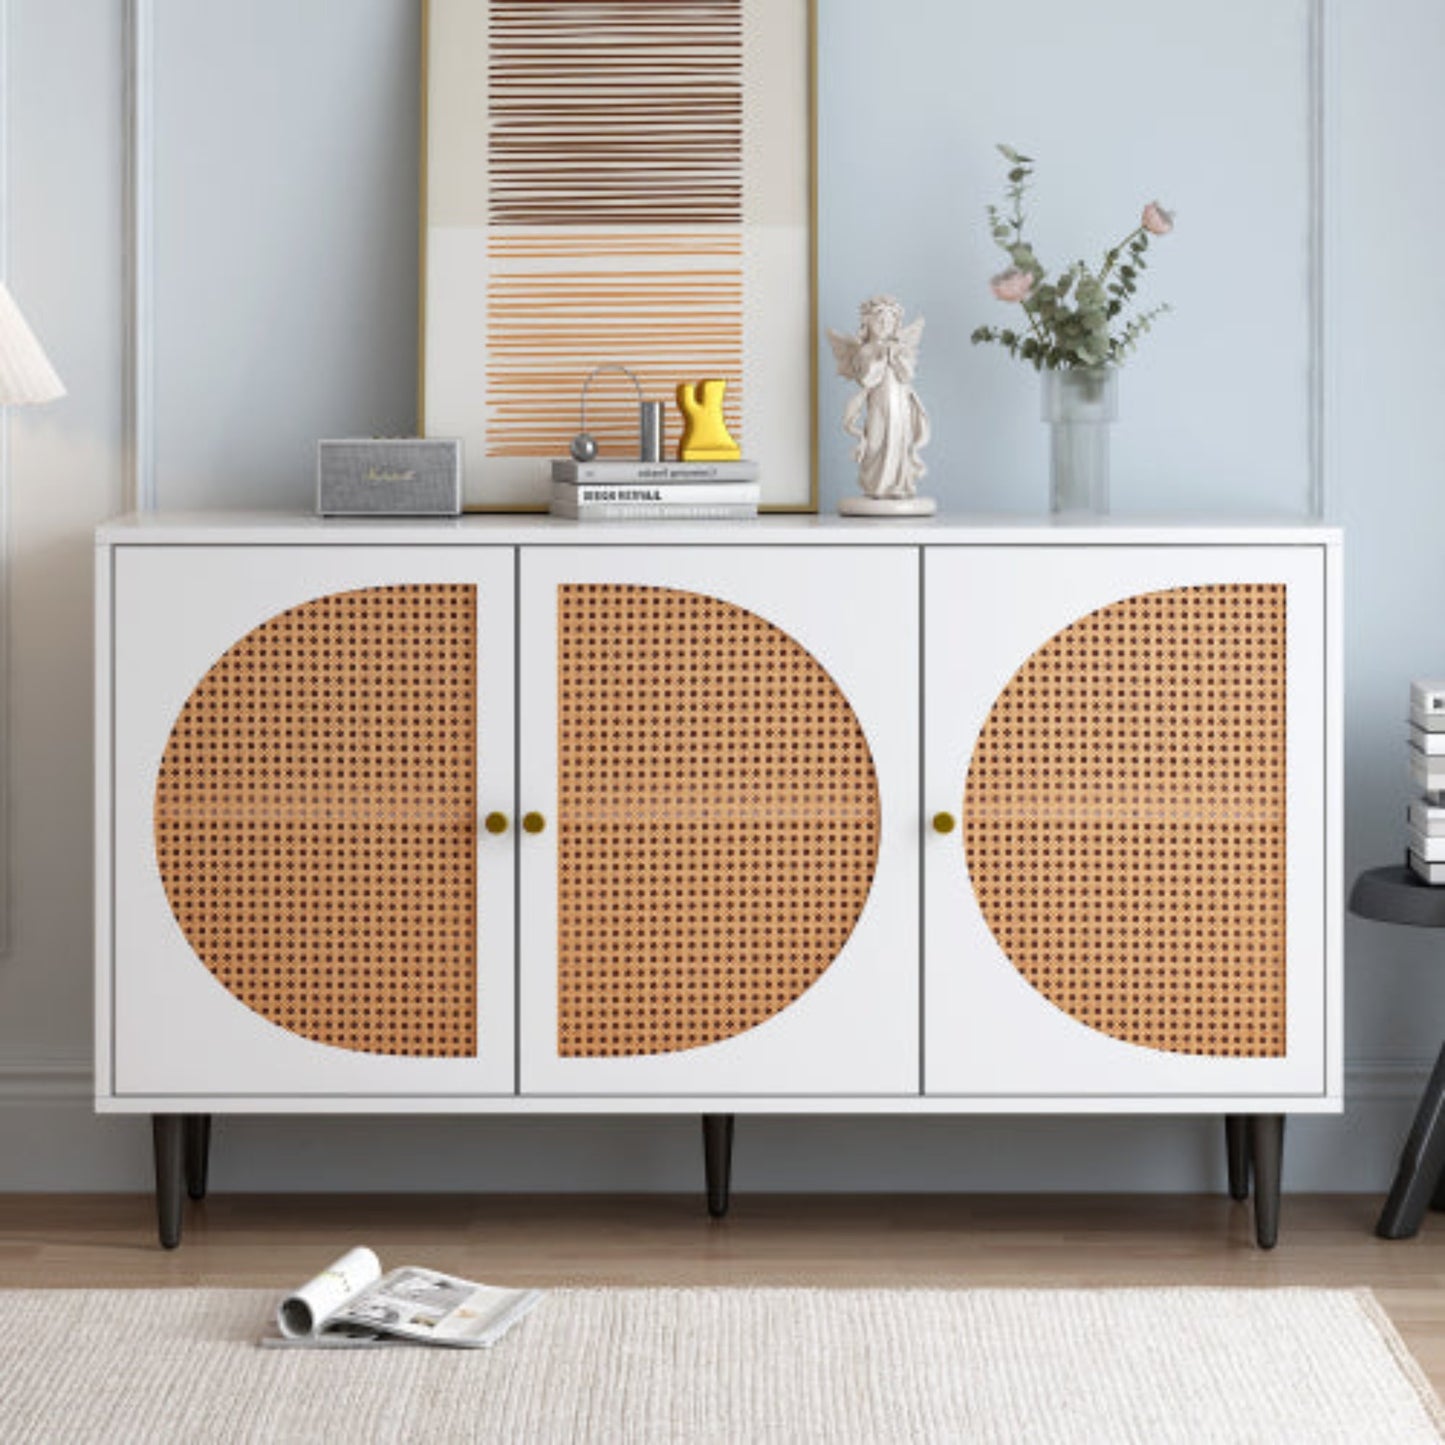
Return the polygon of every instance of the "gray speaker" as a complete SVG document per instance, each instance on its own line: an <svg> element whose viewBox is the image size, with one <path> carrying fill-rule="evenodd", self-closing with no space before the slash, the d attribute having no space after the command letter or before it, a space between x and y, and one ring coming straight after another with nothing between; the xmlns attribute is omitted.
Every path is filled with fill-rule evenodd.
<svg viewBox="0 0 1445 1445"><path fill-rule="evenodd" d="M453 516L461 513L462 445L460 439L440 438L326 439L317 442L317 512L327 516L405 515L410 516Z"/></svg>

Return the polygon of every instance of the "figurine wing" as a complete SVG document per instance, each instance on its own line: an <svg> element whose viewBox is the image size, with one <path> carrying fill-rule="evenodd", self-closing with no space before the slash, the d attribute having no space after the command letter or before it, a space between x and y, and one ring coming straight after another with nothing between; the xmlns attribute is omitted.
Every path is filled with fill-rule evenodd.
<svg viewBox="0 0 1445 1445"><path fill-rule="evenodd" d="M833 353L838 374L849 379L857 380L857 358L861 343L856 337L844 335L828 328L827 334Z"/></svg>
<svg viewBox="0 0 1445 1445"><path fill-rule="evenodd" d="M926 318L920 316L912 323L900 330L899 341L904 352L912 361L916 362L920 346Z"/></svg>

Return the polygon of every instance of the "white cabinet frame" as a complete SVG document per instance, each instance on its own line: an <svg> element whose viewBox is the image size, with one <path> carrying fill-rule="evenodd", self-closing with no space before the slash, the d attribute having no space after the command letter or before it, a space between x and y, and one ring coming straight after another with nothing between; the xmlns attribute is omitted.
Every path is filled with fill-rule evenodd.
<svg viewBox="0 0 1445 1445"><path fill-rule="evenodd" d="M293 517L134 517L101 529L97 564L97 1109L107 1112L784 1113L1335 1112L1342 1106L1339 535L1318 527L1061 527L950 522L871 524L816 518L771 518L755 524L584 525L500 518L348 524ZM291 603L342 588L394 582L477 581L482 554L501 559L522 578L632 579L729 594L745 607L778 606L777 621L811 647L845 689L877 748L887 862L853 941L859 977L891 949L890 1002L874 983L858 995L889 1030L890 1064L843 1069L844 1046L819 1068L779 1061L812 1045L825 1019L856 1044L865 1023L852 1004L828 1004L827 975L795 1007L752 1032L686 1056L620 1061L547 1059L549 960L536 924L549 906L546 857L513 829L491 855L498 870L523 853L522 963L512 919L498 910L511 885L497 872L485 917L497 935L481 996L538 1067L492 1048L488 1061L370 1058L288 1037L241 1006L194 960L171 917L156 874L149 823L156 764L175 711L227 642ZM1045 605L1032 623L1009 617L986 579L1006 577L1011 549L1045 553L1056 586L1085 588L1065 609L1078 616L1110 562L1074 565L1069 557L1130 558L1126 591L1138 590L1139 567L1162 587L1218 579L1222 548L1240 575L1288 581L1310 707L1291 755L1292 833L1317 830L1318 848L1291 856L1290 1055L1283 1061L1174 1060L1115 1067L1116 1041L1091 1038L1071 1071L1052 1021L1042 1021L1053 1073L995 1060L992 1086L943 1076L934 1021L960 1002L949 989L979 989L1001 1007L996 1037L972 1040L982 1057L1020 1027L1006 996L1023 982L1000 974L989 935L960 978L936 974L938 908L950 887L928 819L941 802L906 760L905 734L919 734L918 572L933 587L932 559L958 554L978 562L968 617L931 595L925 646L1008 633L1016 656L984 664L951 739L930 723L927 767L958 770L993 689L1057 623ZM522 796L483 772L479 811L550 811L546 620L493 610L482 658L482 737L498 740L524 707ZM132 566L153 575L133 609L128 579ZM515 596L509 571L487 574L489 591ZM907 856L921 858L927 887L912 893ZM936 1092L922 1094L917 1041L926 1030L923 1062ZM931 917L920 961L917 905ZM524 637L520 660L499 638Z"/></svg>
<svg viewBox="0 0 1445 1445"><path fill-rule="evenodd" d="M871 749L882 809L878 861L867 903L841 953L801 997L764 1023L720 1042L676 1053L630 1058L563 1058L558 1055L555 951L557 900L555 830L520 838L520 1090L527 1095L635 1095L657 1098L906 1096L918 1093L918 859L916 845L917 727L912 711L898 702L918 695L916 594L918 557L912 548L811 548L801 554L774 548L523 548L520 575L520 807L556 818L557 590L563 583L621 583L696 592L737 605L773 624L813 656L849 702ZM880 605L880 599L906 599L898 608Z"/></svg>
<svg viewBox="0 0 1445 1445"><path fill-rule="evenodd" d="M291 607L330 593L408 583L462 583L478 588L478 814L513 811L514 555L509 548L369 547L268 548L205 545L159 549L117 548L105 584L112 613L113 682L101 695L114 731L103 777L113 799L103 850L110 855L100 886L97 1090L120 1106L144 1099L143 1107L223 1107L233 1098L273 1099L283 1106L328 1109L338 1097L351 1104L443 1096L469 1099L514 1092L514 860L510 834L496 839L477 827L478 953L478 1052L476 1058L403 1058L332 1047L287 1031L240 1003L198 960L171 913L157 865L153 817L155 783L170 730L193 688L222 654L253 629Z"/></svg>
<svg viewBox="0 0 1445 1445"><path fill-rule="evenodd" d="M1330 916L1339 903L1327 884L1327 737L1330 670L1326 621L1326 556L1321 547L1122 547L1087 544L1071 547L934 547L927 551L925 579L925 794L929 811L958 808L975 742L999 693L1032 652L1084 615L1130 596L1176 588L1231 583L1282 583L1286 586L1287 874L1286 1054L1278 1058L1204 1057L1158 1051L1104 1035L1071 1018L1037 992L1003 954L974 898L958 833L925 839L926 1089L930 1095L1033 1101L1043 1111L1090 1097L1106 1108L1131 1099L1188 1108L1197 1099L1232 1100L1241 1113L1263 1098L1323 1101L1332 1091L1327 1011Z"/></svg>

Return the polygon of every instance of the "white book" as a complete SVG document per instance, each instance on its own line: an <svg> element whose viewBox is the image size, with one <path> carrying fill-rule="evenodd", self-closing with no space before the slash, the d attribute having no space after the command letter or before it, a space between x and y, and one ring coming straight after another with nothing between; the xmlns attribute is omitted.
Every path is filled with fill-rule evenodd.
<svg viewBox="0 0 1445 1445"><path fill-rule="evenodd" d="M758 482L760 475L759 463L748 460L717 462L693 462L673 460L650 462L633 459L601 459L583 463L568 459L555 459L551 465L552 482L573 485L588 483L664 482L679 483L728 482Z"/></svg>
<svg viewBox="0 0 1445 1445"><path fill-rule="evenodd" d="M1433 838L1437 837L1445 838L1445 806L1434 805L1422 799L1411 802L1407 812L1407 823L1410 828L1426 837Z"/></svg>
<svg viewBox="0 0 1445 1445"><path fill-rule="evenodd" d="M1406 831L1409 850L1428 862L1445 864L1445 836L1430 837L1409 826Z"/></svg>
<svg viewBox="0 0 1445 1445"><path fill-rule="evenodd" d="M760 502L760 485L755 482L641 483L606 484L588 483L571 484L553 482L552 499L566 506L613 505L646 505L650 506L748 503L755 506Z"/></svg>
<svg viewBox="0 0 1445 1445"><path fill-rule="evenodd" d="M1424 882L1434 885L1445 884L1445 862L1433 862L1423 858L1412 850L1408 854L1409 867Z"/></svg>
<svg viewBox="0 0 1445 1445"><path fill-rule="evenodd" d="M1412 722L1408 739L1411 745L1428 756L1445 758L1445 727L1437 730L1425 728Z"/></svg>
<svg viewBox="0 0 1445 1445"><path fill-rule="evenodd" d="M265 1335L259 1343L270 1348L350 1348L390 1344L426 1344L465 1348L490 1348L541 1301L540 1291L489 1286L409 1265L383 1274L376 1254L366 1247L355 1247L278 1304L276 1319L278 1333Z"/></svg>
<svg viewBox="0 0 1445 1445"><path fill-rule="evenodd" d="M1426 793L1445 793L1445 757L1432 757L1413 745L1409 745L1407 749L1412 779Z"/></svg>
<svg viewBox="0 0 1445 1445"><path fill-rule="evenodd" d="M700 520L730 520L755 519L759 513L755 503L645 504L630 502L618 504L599 503L582 506L569 506L554 500L550 508L552 516L579 521Z"/></svg>
<svg viewBox="0 0 1445 1445"><path fill-rule="evenodd" d="M1430 713L1411 707L1409 718L1411 725L1426 732L1445 732L1445 713Z"/></svg>
<svg viewBox="0 0 1445 1445"><path fill-rule="evenodd" d="M1445 680L1427 679L1412 681L1410 689L1410 701L1412 712L1416 711L1429 715L1440 715L1445 718Z"/></svg>

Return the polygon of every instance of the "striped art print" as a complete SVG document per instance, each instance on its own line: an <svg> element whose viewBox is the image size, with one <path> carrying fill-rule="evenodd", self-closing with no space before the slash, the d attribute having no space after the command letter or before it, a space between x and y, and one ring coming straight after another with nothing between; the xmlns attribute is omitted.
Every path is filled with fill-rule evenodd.
<svg viewBox="0 0 1445 1445"><path fill-rule="evenodd" d="M607 0L603 3L538 3L534 0L494 0L490 7L489 128L490 220L494 226L578 226L715 223L736 226L742 222L743 40L741 0L677 5L650 0Z"/></svg>
<svg viewBox="0 0 1445 1445"><path fill-rule="evenodd" d="M808 110L809 6L804 0L429 0L426 270L423 410L427 435L461 435L466 443L468 505L545 508L549 458L563 456L578 427L581 383L598 363L622 362L637 375L647 396L669 402L672 446L681 427L671 402L679 381L725 377L729 430L762 466L765 503L807 510L813 503L811 444L812 382L811 165ZM637 395L621 376L600 377L589 398L588 424L606 458L637 455ZM789 87L762 83L779 72L778 54L795 62ZM748 61L759 54L773 62L751 75Z"/></svg>

